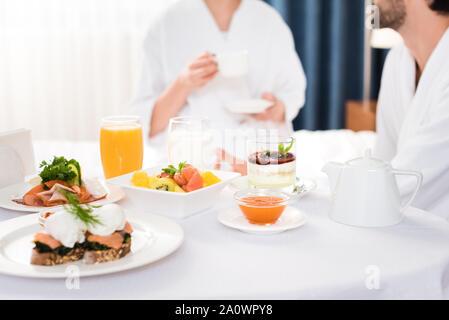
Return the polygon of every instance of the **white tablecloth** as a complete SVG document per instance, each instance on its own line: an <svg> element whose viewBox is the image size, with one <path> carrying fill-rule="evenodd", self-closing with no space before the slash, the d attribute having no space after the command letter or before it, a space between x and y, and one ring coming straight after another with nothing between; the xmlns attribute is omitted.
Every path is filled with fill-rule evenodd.
<svg viewBox="0 0 449 320"><path fill-rule="evenodd" d="M215 207L201 214L179 221L185 232L185 241L178 251L159 262L133 270L110 275L80 279L80 289L67 290L65 280L29 279L0 275L0 299L113 299L220 299L225 298L248 299L355 298L362 299L395 298L449 298L449 224L444 220L431 214L415 209L409 210L403 223L393 227L377 229L354 228L335 223L328 218L329 192L325 179L318 172L321 164L329 160L345 160L358 154L367 146L372 145L373 136L369 134L355 135L346 131L319 133L302 132L297 136L303 143L304 156L300 157L300 172L316 177L319 187L317 191L293 204L308 214L309 220L305 226L282 234L270 236L258 236L242 233L225 227L217 221L217 215L222 209L233 205L230 190L226 190ZM54 154L72 156L82 161L85 174L101 175L99 158L95 143L57 143L41 142L36 144L36 159L44 159ZM24 214L0 209L0 220L17 217ZM379 289L373 288L371 278L378 276ZM122 206L129 205L125 199Z"/></svg>

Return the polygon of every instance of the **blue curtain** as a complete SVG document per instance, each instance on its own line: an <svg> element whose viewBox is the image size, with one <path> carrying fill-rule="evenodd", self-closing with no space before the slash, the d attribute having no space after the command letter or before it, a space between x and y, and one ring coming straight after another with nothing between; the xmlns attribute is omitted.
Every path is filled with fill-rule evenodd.
<svg viewBox="0 0 449 320"><path fill-rule="evenodd" d="M363 98L364 33L365 13L364 0L265 0L279 12L290 27L293 33L296 47L306 73L308 83L306 100L306 104L294 122L295 129L323 130L344 128L345 106L346 101L352 99L359 100ZM373 59L373 77L374 83L372 87L373 97L376 98L379 85L381 71L385 52L378 52Z"/></svg>

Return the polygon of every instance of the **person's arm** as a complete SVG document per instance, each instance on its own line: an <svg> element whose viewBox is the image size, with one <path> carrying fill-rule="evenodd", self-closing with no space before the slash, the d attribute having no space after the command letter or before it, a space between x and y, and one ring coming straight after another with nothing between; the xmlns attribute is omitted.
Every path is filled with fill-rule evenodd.
<svg viewBox="0 0 449 320"><path fill-rule="evenodd" d="M170 118L176 116L185 104L189 95L194 89L202 87L212 80L218 72L217 64L213 61L213 55L209 53L204 53L187 66L171 84L166 89L155 102L152 111L149 136L152 137L163 131L168 126Z"/></svg>
<svg viewBox="0 0 449 320"><path fill-rule="evenodd" d="M215 151L216 158L214 166L215 171L216 170L223 170L223 168L221 167L223 163L225 163L229 166L230 166L231 171L240 173L243 177L247 175L247 164L246 160L238 159L240 158L235 157L224 150L225 149L217 148Z"/></svg>
<svg viewBox="0 0 449 320"><path fill-rule="evenodd" d="M167 127L170 118L176 116L185 104L190 93L190 91L182 82L178 77L161 95L156 101L153 108L150 123L150 127L149 136L152 137L156 135Z"/></svg>

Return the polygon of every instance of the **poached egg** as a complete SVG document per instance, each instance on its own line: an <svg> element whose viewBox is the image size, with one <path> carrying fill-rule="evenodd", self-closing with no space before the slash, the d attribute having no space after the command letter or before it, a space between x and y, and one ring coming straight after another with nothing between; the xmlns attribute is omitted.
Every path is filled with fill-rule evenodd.
<svg viewBox="0 0 449 320"><path fill-rule="evenodd" d="M63 209L57 211L45 219L44 230L54 238L60 241L65 247L73 247L77 242L81 243L85 241L85 235L86 231L96 235L107 236L118 230L122 230L124 228L126 221L126 217L120 206L115 204L108 204L99 208L94 208L90 214L98 219L100 223L87 225L73 214Z"/></svg>

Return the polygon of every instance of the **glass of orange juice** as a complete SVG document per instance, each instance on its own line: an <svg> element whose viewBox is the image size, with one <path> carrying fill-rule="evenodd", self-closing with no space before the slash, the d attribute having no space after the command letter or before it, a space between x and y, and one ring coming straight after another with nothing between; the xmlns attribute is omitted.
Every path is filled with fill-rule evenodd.
<svg viewBox="0 0 449 320"><path fill-rule="evenodd" d="M140 118L136 116L113 116L102 119L100 134L100 150L103 169L105 178L107 179L126 174L141 169L143 161L143 138L142 127L140 123Z"/></svg>

